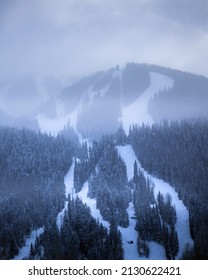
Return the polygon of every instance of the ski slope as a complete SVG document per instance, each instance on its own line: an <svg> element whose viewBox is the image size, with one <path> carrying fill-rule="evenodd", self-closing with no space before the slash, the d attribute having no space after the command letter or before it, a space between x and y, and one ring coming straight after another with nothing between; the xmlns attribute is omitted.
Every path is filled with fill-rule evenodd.
<svg viewBox="0 0 208 280"><path fill-rule="evenodd" d="M18 255L14 257L14 260L22 260L26 258L28 258L30 252L30 248L31 244L35 245L36 238L38 237L44 232L44 228L40 228L36 230L34 230L32 231L29 237L25 240L25 244L19 251Z"/></svg>
<svg viewBox="0 0 208 280"><path fill-rule="evenodd" d="M96 200L94 199L92 199L87 196L88 192L88 182L85 182L85 183L81 191L77 194L79 198L84 202L82 203L86 203L86 205L90 207L92 216L96 219L98 219L100 223L102 223L105 227L109 228L110 225L108 221L104 220L101 214L99 209L96 208Z"/></svg>
<svg viewBox="0 0 208 280"><path fill-rule="evenodd" d="M135 230L136 220L131 218L134 214L134 207L132 202L130 202L127 211L129 218L129 228L124 228L119 226L118 228L121 232L124 252L124 260L144 260L148 258L139 256L137 248L137 242L138 232ZM96 200L88 197L88 189L89 191L88 181L84 183L84 184L80 192L76 194L86 205L90 207L92 216L109 229L110 225L108 221L104 220L101 214L99 209L97 209L96 204ZM75 160L79 159L74 158L71 166L68 172L65 177L64 181L65 185L65 195L67 200L69 194L72 198L75 196L74 185L74 172ZM165 259L165 252L164 248L160 245L154 242L149 242L150 250L151 248L149 259L155 259L160 260ZM57 217L56 223L59 230L60 230L63 223L64 215L68 208L68 201L65 201L64 207ZM128 241L133 241L133 243L129 245ZM129 172L128 179L132 178ZM128 172L128 167L127 170ZM132 173L133 175L133 170Z"/></svg>
<svg viewBox="0 0 208 280"><path fill-rule="evenodd" d="M153 120L151 116L148 112L148 104L152 97L161 90L171 88L173 87L173 79L172 79L167 76L160 74L152 72L150 72L150 75L151 81L150 85L144 93L134 102L128 106L122 108L122 121L124 129L128 135L129 130L129 126L133 124L134 123L136 123L140 125L150 123L148 124L153 124Z"/></svg>
<svg viewBox="0 0 208 280"><path fill-rule="evenodd" d="M129 226L128 228L124 228L119 226L118 228L121 233L124 252L124 260L145 260L148 258L139 256L137 248L137 241L138 233L135 229L136 221L135 219L131 219L132 216L134 216L134 209L133 204L134 203L130 202L127 211L129 218ZM87 196L88 192L88 182L86 182L83 187L81 191L77 194L80 199L90 207L92 216L96 219L106 227L109 228L110 225L108 221L104 220L101 214L99 209L96 208L96 200L92 199ZM151 242L150 247L152 249L150 253L150 259L155 259L160 260L165 259L165 252L164 248L160 245L155 243L156 242ZM133 241L133 243L129 245L128 241Z"/></svg>
<svg viewBox="0 0 208 280"><path fill-rule="evenodd" d="M78 104L71 113L67 114L65 112L64 107L60 100L56 102L56 108L57 114L56 118L50 119L46 115L40 114L37 117L40 129L43 132L50 133L55 136L69 124L74 128L79 138L80 142L83 142L84 140L81 135L77 129L77 122L79 114L84 110L85 106L91 106L93 103L96 95L99 94L102 98L109 89L110 81L105 87L99 90L99 93L93 90L92 86L87 89L82 95L80 99ZM140 125L143 123L147 123L152 124L153 122L151 115L148 112L148 104L152 97L161 90L166 89L173 87L173 79L167 76L158 73L150 72L150 85L144 93L134 102L128 106L122 108L122 117L119 119L122 121L124 129L128 134L130 124L136 123ZM122 74L122 70L114 72L114 77L117 76L121 79ZM88 102L85 101L88 100Z"/></svg>
<svg viewBox="0 0 208 280"><path fill-rule="evenodd" d="M124 251L124 259L128 260L147 259L144 257L139 257L137 249L137 238L138 234L135 229L135 225L136 221L130 217L134 216L134 209L133 204L131 201L127 210L129 217L129 227L127 228L117 227L121 231ZM108 230L110 225L108 221L104 220L101 214L99 209L97 209L96 204L96 200L88 197L88 188L89 190L88 182L85 182L80 192L76 194L86 205L90 207L92 216L105 226ZM64 184L65 182L65 195L67 199L69 195L72 197L75 195L74 188L74 168L76 159L74 159L71 167L65 177ZM64 216L65 212L68 208L68 203L66 200L64 207L60 213L58 214L56 222L59 229L60 230L63 223ZM164 259L164 254L161 254L162 248L159 249L161 250L157 250L157 259ZM131 239L134 243L132 244L128 243Z"/></svg>
<svg viewBox="0 0 208 280"><path fill-rule="evenodd" d="M184 248L188 244L193 247L193 241L190 235L189 218L189 213L187 209L183 203L179 198L177 192L167 183L162 180L155 177L147 173L142 167L135 154L131 145L124 146L117 146L117 149L120 155L123 159L126 164L127 170L127 176L129 180L133 178L134 170L134 164L136 160L139 169L143 172L146 179L149 178L154 185L154 195L157 196L159 192L165 195L169 193L172 198L172 203L175 207L177 216L176 229L178 235L179 245L179 251L177 257L178 259L182 256ZM154 249L155 244L152 244L153 250L158 251ZM150 259L152 259L151 256L150 254ZM157 246L160 244L155 245Z"/></svg>
<svg viewBox="0 0 208 280"><path fill-rule="evenodd" d="M136 221L130 218L130 217L134 215L134 211L132 202L131 204L130 202L127 212L129 216L129 226L128 228L124 228L119 226L118 228L120 231L122 236L122 240L124 252L124 259L127 260L136 260L147 259L144 257L140 257L138 253L137 246L137 238L138 234L136 230L135 229L135 225ZM86 182L83 187L81 191L77 194L80 199L90 207L92 216L96 219L98 219L100 223L102 223L105 227L109 228L110 225L108 221L104 220L101 214L99 209L96 208L96 200L92 199L87 196L88 192L88 182ZM133 244L129 244L128 241L133 241Z"/></svg>
<svg viewBox="0 0 208 280"><path fill-rule="evenodd" d="M68 196L71 195L69 196L73 197L74 179L74 174L75 162L76 158L74 158L71 166L69 170L64 179L65 189L65 194L66 200L64 206L64 207L60 213L58 215L56 221L57 226L60 232L61 227L62 227L65 211L69 210L68 209Z"/></svg>
<svg viewBox="0 0 208 280"><path fill-rule="evenodd" d="M83 139L82 135L80 133L77 128L77 122L79 114L82 112L84 107L87 106L91 106L94 101L95 96L98 94L97 92L93 90L92 85L90 88L85 91L82 95L78 104L71 113L67 114L66 115L65 110L63 104L60 100L56 99L56 118L50 118L43 114L38 114L37 117L36 116L41 132L49 134L55 136L61 131L62 131L69 123L71 127L73 127L78 136L80 143L86 141L89 143L89 139ZM109 89L110 83L108 83L104 88L99 91L99 95L103 97ZM88 99L89 101L86 105L84 101L85 100Z"/></svg>

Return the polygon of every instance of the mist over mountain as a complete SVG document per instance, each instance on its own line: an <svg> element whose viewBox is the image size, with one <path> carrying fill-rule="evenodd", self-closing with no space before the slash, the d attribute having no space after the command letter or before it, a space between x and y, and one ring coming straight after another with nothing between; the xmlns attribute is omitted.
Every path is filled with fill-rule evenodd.
<svg viewBox="0 0 208 280"><path fill-rule="evenodd" d="M106 259L208 259L208 245L207 238L208 224L207 191L208 157L207 146L208 138L207 111L208 97L208 81L206 77L159 66L146 64L129 63L122 67L116 66L106 71L101 71L79 79L72 77L59 77L31 75L13 80L9 79L0 81L0 167L1 171L0 188L0 259L75 259L79 260Z"/></svg>
<svg viewBox="0 0 208 280"><path fill-rule="evenodd" d="M50 133L56 133L64 128L69 123L79 131L84 138L96 139L100 138L103 134L112 133L122 124L128 130L130 123L149 123L160 122L165 119L171 121L176 120L196 118L208 118L207 104L208 98L208 80L206 77L158 66L145 64L128 63L125 67L121 67L117 66L107 71L101 71L85 77L74 82L72 80L64 81L59 78L30 76L14 81L2 81L0 87L0 94L1 122L9 125L30 127L31 121L31 128L38 127L44 130L46 123L55 122L54 129ZM27 124L24 118L28 119Z"/></svg>

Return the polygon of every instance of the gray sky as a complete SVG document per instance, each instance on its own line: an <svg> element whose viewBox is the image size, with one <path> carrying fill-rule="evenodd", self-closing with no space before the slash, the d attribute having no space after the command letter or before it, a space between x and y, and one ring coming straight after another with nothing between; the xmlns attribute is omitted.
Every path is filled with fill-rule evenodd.
<svg viewBox="0 0 208 280"><path fill-rule="evenodd" d="M107 69L118 64L122 65L128 62L144 62L167 66L208 76L208 0L202 0L0 0L0 75L3 77L35 72L58 75L67 74L81 75Z"/></svg>

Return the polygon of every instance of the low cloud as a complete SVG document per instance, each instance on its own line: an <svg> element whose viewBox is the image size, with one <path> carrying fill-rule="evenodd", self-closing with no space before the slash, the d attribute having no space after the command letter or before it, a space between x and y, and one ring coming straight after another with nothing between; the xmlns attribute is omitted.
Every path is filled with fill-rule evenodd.
<svg viewBox="0 0 208 280"><path fill-rule="evenodd" d="M0 71L1 76L12 76L34 72L58 75L67 74L76 74L81 75L104 69L131 61L152 63L203 74L208 76L208 66L203 62L208 60L207 50L208 46L208 40L207 1L183 0L185 1L173 0L168 1L162 0L133 0L129 1L125 0L106 1L102 0L87 0L83 1L71 0L7 0L0 1L0 58L1 62Z"/></svg>

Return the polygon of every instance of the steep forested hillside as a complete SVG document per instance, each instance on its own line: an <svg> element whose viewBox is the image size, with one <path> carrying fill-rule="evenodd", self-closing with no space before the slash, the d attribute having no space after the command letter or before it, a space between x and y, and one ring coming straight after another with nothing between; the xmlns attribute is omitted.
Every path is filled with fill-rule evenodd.
<svg viewBox="0 0 208 280"><path fill-rule="evenodd" d="M68 209L65 213L62 227L59 232L55 223L47 224L44 232L36 241L35 246L31 248L30 252L29 259L64 260L106 260L123 259L123 251L121 237L119 232L116 226L112 224L109 231L101 224L92 217L91 214L90 208L85 205L77 196L75 200L69 197Z"/></svg>
<svg viewBox="0 0 208 280"><path fill-rule="evenodd" d="M149 104L149 111L152 116L154 120L158 122L165 119L171 121L176 120L180 120L190 118L208 118L208 112L207 108L208 98L208 79L203 76L199 76L189 73L182 72L170 69L162 68L155 66L150 66L149 69L156 72L164 74L170 77L174 80L174 86L170 89L166 89L159 91L161 92L156 93Z"/></svg>
<svg viewBox="0 0 208 280"><path fill-rule="evenodd" d="M195 259L207 259L208 245L207 241L208 239L207 233L208 225L208 210L207 206L208 192L207 186L208 180L208 123L204 120L197 120L193 121L188 121L176 122L169 124L166 121L163 125L143 126L144 127L133 126L129 135L129 140L133 147L137 156L141 162L142 166L151 174L163 179L171 184L177 191L180 197L184 202L190 212L190 227L192 236L195 242L194 255Z"/></svg>
<svg viewBox="0 0 208 280"><path fill-rule="evenodd" d="M144 259L150 258L173 259L177 258L208 259L208 209L207 205L208 195L207 187L208 183L208 78L167 68L145 64L128 63L123 67L117 67L85 77L69 85L55 79L36 82L34 78L25 78L10 84L6 81L0 85L0 177L0 259L11 259L16 256L31 232L42 232L31 246L30 253L26 258L35 259L121 259L125 258ZM183 221L186 227L187 248L182 237ZM183 218L179 216L182 206ZM159 255L154 254L156 250L160 251ZM134 173L129 176L129 169ZM28 108L21 111L24 106Z"/></svg>
<svg viewBox="0 0 208 280"><path fill-rule="evenodd" d="M26 130L20 130L9 128L0 128L0 167L1 171L0 186L0 259L9 259L18 253L18 248L23 245L25 235L29 234L32 229L36 229L52 221L58 213L63 202L64 192L63 179L71 163L73 154L73 145L62 137L54 138L48 135Z"/></svg>
<svg viewBox="0 0 208 280"><path fill-rule="evenodd" d="M112 134L120 125L120 121L122 118L122 108L133 102L147 89L150 84L150 75L148 71L147 65L130 63L126 65L126 67L121 69L118 67L110 69L109 71L96 73L88 77L82 79L69 87L65 88L60 97L60 102L63 102L65 110L65 114L76 112L75 114L77 118L76 123L76 127L84 138L99 139L106 134ZM68 117L74 121L72 116Z"/></svg>
<svg viewBox="0 0 208 280"><path fill-rule="evenodd" d="M33 229L44 228L42 235L36 240L35 245L31 245L29 259L123 259L123 252L120 234L115 223L111 222L111 225L109 233L99 222L92 218L89 208L78 199L68 199L68 210L65 214L63 223L60 233L56 223L56 219L64 204L65 193L64 178L72 162L72 156L79 156L82 163L88 159L88 154L86 145L82 146L72 140L76 139L72 129L68 127L61 134L56 137L48 136L48 135L27 130L20 130L9 128L0 128L0 166L1 170L0 187L0 259L10 259L17 255L19 249L24 245L25 239Z"/></svg>

